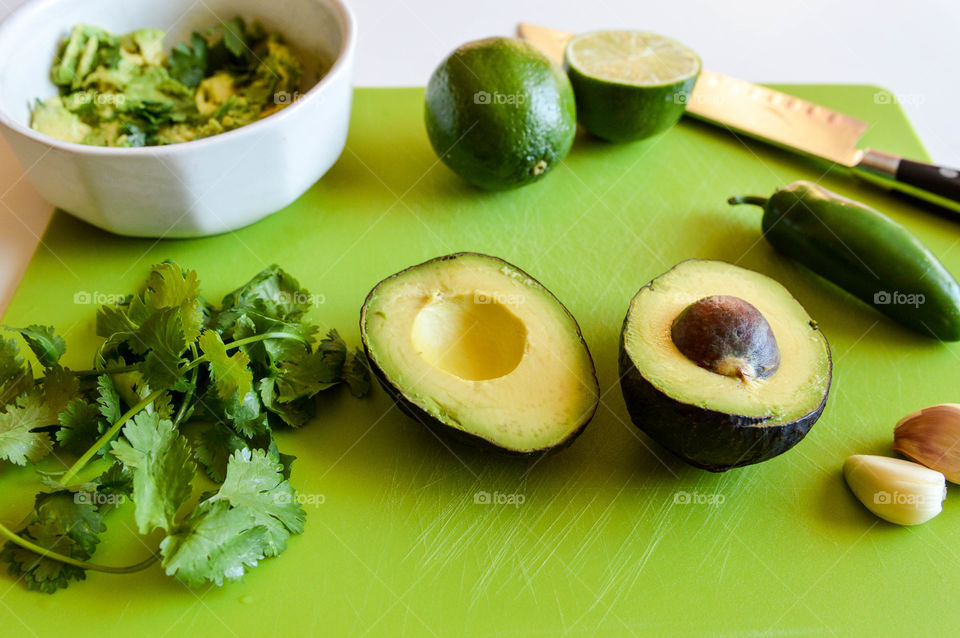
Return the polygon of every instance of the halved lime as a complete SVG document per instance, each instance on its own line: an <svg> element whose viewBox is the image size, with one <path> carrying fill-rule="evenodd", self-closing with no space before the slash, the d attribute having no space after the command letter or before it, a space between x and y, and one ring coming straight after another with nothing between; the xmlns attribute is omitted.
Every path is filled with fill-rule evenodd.
<svg viewBox="0 0 960 638"><path fill-rule="evenodd" d="M582 126L598 137L614 142L639 140L661 133L674 125L682 115L701 68L700 59L691 49L671 39L652 33L637 31L596 31L575 36L566 47L565 61L576 99L578 120Z"/></svg>

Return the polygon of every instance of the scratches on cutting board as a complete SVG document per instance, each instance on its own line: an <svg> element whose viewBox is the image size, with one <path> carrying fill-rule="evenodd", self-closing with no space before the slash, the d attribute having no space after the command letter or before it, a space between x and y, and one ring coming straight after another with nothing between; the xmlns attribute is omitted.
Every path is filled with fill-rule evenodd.
<svg viewBox="0 0 960 638"><path fill-rule="evenodd" d="M632 594L639 581L643 578L646 565L669 530L668 522L671 517L670 506L659 506L653 517L653 530L648 537L644 548L638 557L634 558L635 550L642 538L638 533L642 524L647 523L646 516L639 516L634 526L622 541L608 564L615 567L607 572L606 581L598 591L598 601L603 600L608 606L599 622L604 622L623 597ZM659 497L651 491L648 495L644 509L644 514L653 508ZM611 590L614 594L612 601L607 599ZM632 577L625 574L628 570L632 572Z"/></svg>

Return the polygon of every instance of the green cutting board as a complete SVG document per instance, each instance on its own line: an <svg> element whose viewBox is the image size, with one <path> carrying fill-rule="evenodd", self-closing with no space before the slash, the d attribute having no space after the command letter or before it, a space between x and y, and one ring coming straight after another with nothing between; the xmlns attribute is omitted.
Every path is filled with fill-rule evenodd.
<svg viewBox="0 0 960 638"><path fill-rule="evenodd" d="M361 402L340 391L323 397L316 421L301 431L280 433L280 448L297 455L292 482L307 500L307 528L280 558L265 561L240 583L191 590L163 575L159 566L132 576L96 574L52 596L28 591L8 576L0 582L0 635L243 636L680 635L929 635L960 623L960 499L953 490L941 517L913 530L874 519L851 495L841 479L841 462L852 453L890 454L893 424L904 414L930 404L959 400L960 349L912 335L774 252L760 237L760 210L726 205L731 194L766 194L795 179L810 179L886 211L917 234L956 273L960 273L960 226L845 176L688 119L658 139L618 147L580 137L568 159L543 181L511 193L480 193L464 184L437 160L424 133L421 89L358 89L347 150L330 173L288 209L242 231L200 240L164 241L117 238L57 212L2 323L53 323L68 341L67 365L87 368L95 345L94 306L74 302L131 291L154 263L171 257L200 273L205 297L217 299L264 267L277 261L318 296L314 318L357 344L359 309L367 292L380 279L412 264L454 251L478 251L504 257L540 279L579 320L597 366L602 396L599 413L571 448L543 459L505 458L464 448L449 448L397 410L379 388ZM687 466L649 440L629 422L618 385L616 357L619 329L630 299L640 286L682 260L695 257L727 260L769 275L785 284L819 322L834 348L835 382L824 416L799 446L769 462L716 475ZM789 86L782 89L861 117L869 123L866 145L923 159L925 153L901 111L874 88L861 86ZM109 564L137 563L150 549L134 538L130 511L112 514L96 561ZM38 484L32 470L2 467L2 522L13 526L25 516ZM513 504L477 504L479 492L515 496Z"/></svg>

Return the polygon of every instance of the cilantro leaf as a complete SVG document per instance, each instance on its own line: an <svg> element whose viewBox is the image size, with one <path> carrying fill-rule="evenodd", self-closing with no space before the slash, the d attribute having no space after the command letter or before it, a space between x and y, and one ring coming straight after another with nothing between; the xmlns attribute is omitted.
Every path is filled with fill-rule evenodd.
<svg viewBox="0 0 960 638"><path fill-rule="evenodd" d="M66 588L72 580L84 580L86 576L83 569L54 560L40 556L9 541L0 552L0 560L9 563L8 571L10 575L18 578L22 577L28 589L51 594L62 588ZM82 560L83 556L76 544L70 537L33 525L22 535L29 540L46 549Z"/></svg>
<svg viewBox="0 0 960 638"><path fill-rule="evenodd" d="M174 411L173 404L173 397L169 391L163 391L144 408L148 412L156 412L160 419L172 419ZM132 386L133 395L137 403L153 394L154 390L150 385L145 377L132 373L131 377L133 381ZM182 379L178 378L177 382L173 385L175 389L181 383Z"/></svg>
<svg viewBox="0 0 960 638"><path fill-rule="evenodd" d="M255 567L264 556L268 533L264 526L256 524L254 517L245 509L231 508L226 500L201 503L186 520L161 542L162 564L167 574L173 576L191 586L197 586L209 581L220 585L226 580L239 580L248 568Z"/></svg>
<svg viewBox="0 0 960 638"><path fill-rule="evenodd" d="M165 262L153 266L142 293L130 296L124 304L100 307L97 316L97 333L107 339L98 352L98 362L126 345L133 353L144 357L142 371L149 384L157 389L174 385L180 377L179 370L183 353L199 334L205 321L206 311L198 296L199 281L196 272L191 270L183 271L177 264Z"/></svg>
<svg viewBox="0 0 960 638"><path fill-rule="evenodd" d="M240 316L245 315L254 316L259 315L271 320L292 323L299 322L305 313L311 309L313 298L307 290L301 287L297 280L278 266L272 265L256 275L246 284L224 297L221 311L217 319L217 328L224 332L231 328Z"/></svg>
<svg viewBox="0 0 960 638"><path fill-rule="evenodd" d="M246 394L241 401L237 394L233 394L229 399L222 399L212 385L207 385L198 392L197 407L201 414L200 419L228 425L238 434L247 438L251 438L265 434L269 431L268 413L263 409L258 395L252 391Z"/></svg>
<svg viewBox="0 0 960 638"><path fill-rule="evenodd" d="M296 499L295 491L283 477L283 467L278 461L269 457L265 451L245 448L235 452L229 461L225 479L217 494L209 498L210 502L225 500L234 508L241 509L249 513L258 525L263 525L267 530L265 557L275 556L285 549L289 535L302 533L306 514Z"/></svg>
<svg viewBox="0 0 960 638"><path fill-rule="evenodd" d="M100 413L105 419L105 427L109 428L120 420L123 414L120 397L117 388L113 379L110 375L100 375L97 380L97 395L96 402ZM109 444L99 449L99 455L105 455L109 453ZM115 440L121 435L119 433L111 440ZM105 429L98 432L98 434L103 434Z"/></svg>
<svg viewBox="0 0 960 638"><path fill-rule="evenodd" d="M278 397L276 380L272 378L262 378L259 385L259 394L264 407L272 413L276 415L287 425L293 428L297 428L306 424L313 415L314 409L313 403L302 399L289 402L281 402Z"/></svg>
<svg viewBox="0 0 960 638"><path fill-rule="evenodd" d="M98 395L97 402L101 414L106 420L108 424L112 425L119 421L122 415L122 410L120 404L120 398L116 387L112 377L108 375L102 375L98 377L97 384Z"/></svg>
<svg viewBox="0 0 960 638"><path fill-rule="evenodd" d="M222 424L214 423L207 426L200 432L193 446L195 457L204 468L209 478L216 483L222 483L225 479L228 462L235 451L247 448L247 443L230 428Z"/></svg>
<svg viewBox="0 0 960 638"><path fill-rule="evenodd" d="M7 340L0 336L0 384L4 384L10 380L19 377L23 372L24 359L19 356L19 348L15 339Z"/></svg>
<svg viewBox="0 0 960 638"><path fill-rule="evenodd" d="M172 420L174 413L173 398L170 392L163 392L152 402L152 408L161 419ZM149 392L149 386L146 386L146 387Z"/></svg>
<svg viewBox="0 0 960 638"><path fill-rule="evenodd" d="M59 491L53 493L37 495L35 506L37 517L37 523L61 534L65 534L71 537L88 557L93 554L99 541L98 534L103 531L102 517L98 513L96 506L77 498L74 493L67 491Z"/></svg>
<svg viewBox="0 0 960 638"><path fill-rule="evenodd" d="M358 347L353 356L343 369L343 378L349 388L351 393L354 397L361 398L369 393L371 387L369 363L364 350Z"/></svg>
<svg viewBox="0 0 960 638"><path fill-rule="evenodd" d="M244 448L234 453L229 459L224 482L219 491L197 507L188 519L160 544L166 573L194 586L210 581L220 584L225 580L236 580L263 558L277 555L283 550L290 535L302 533L305 514L296 500L294 490L283 476L283 465L263 451Z"/></svg>
<svg viewBox="0 0 960 638"><path fill-rule="evenodd" d="M168 420L161 420L156 413L142 412L124 426L123 433L126 440L119 440L112 444L113 455L133 472L135 517L140 532L146 534L158 527L166 531L171 531L177 510L191 495L191 482L195 473L195 467L187 441Z"/></svg>
<svg viewBox="0 0 960 638"><path fill-rule="evenodd" d="M283 362L272 378L276 385L274 398L276 402L289 403L297 400L310 398L344 380L344 366L346 359L346 345L335 329L331 330L318 345L316 350L292 360ZM352 368L350 372L356 389L351 385L351 391L358 392L363 391L363 368Z"/></svg>
<svg viewBox="0 0 960 638"><path fill-rule="evenodd" d="M294 361L308 354L310 350L308 346L317 330L316 325L301 323L290 323L265 316L249 310L238 317L232 328L232 332L225 332L231 339L239 339L265 333L278 333L290 336L283 338L269 338L243 346L254 364L258 365L263 373L275 372L283 361Z"/></svg>
<svg viewBox="0 0 960 638"><path fill-rule="evenodd" d="M207 44L205 39L195 32L191 37L190 44L183 42L174 47L169 58L171 76L186 86L194 89L205 77L207 66Z"/></svg>
<svg viewBox="0 0 960 638"><path fill-rule="evenodd" d="M146 381L153 387L157 389L173 386L180 377L179 367L182 362L182 356L187 347L180 315L180 307L160 309L152 314L140 327L133 341L141 354L148 350L142 369L142 373Z"/></svg>
<svg viewBox="0 0 960 638"><path fill-rule="evenodd" d="M154 266L149 276L143 296L144 303L149 307L155 309L179 308L183 335L186 342L193 342L199 334L203 321L203 313L198 298L199 279L195 270L184 271L174 263L166 262Z"/></svg>
<svg viewBox="0 0 960 638"><path fill-rule="evenodd" d="M293 462L298 458L294 455L290 455L279 452L275 442L272 438L268 451L272 458L276 458L282 467L282 474L285 479L289 479L291 475Z"/></svg>
<svg viewBox="0 0 960 638"><path fill-rule="evenodd" d="M81 397L76 397L70 401L58 417L61 427L55 434L57 441L62 448L75 453L81 454L96 441L101 430L100 413L98 406Z"/></svg>
<svg viewBox="0 0 960 638"><path fill-rule="evenodd" d="M106 495L121 495L128 498L132 498L133 494L133 476L130 470L121 463L117 462L95 479L98 493Z"/></svg>
<svg viewBox="0 0 960 638"><path fill-rule="evenodd" d="M46 371L42 392L36 388L20 396L14 404L7 405L5 411L0 414L0 459L4 459L18 465L26 465L27 461L36 462L51 452L51 439L46 432L35 430L48 426L58 424L58 416L66 407L71 398L76 394L78 385L75 375L58 366Z"/></svg>
<svg viewBox="0 0 960 638"><path fill-rule="evenodd" d="M325 338L320 341L316 349L320 353L334 377L339 377L343 366L346 360L347 348L345 343L337 331L334 329L329 331Z"/></svg>
<svg viewBox="0 0 960 638"><path fill-rule="evenodd" d="M317 350L298 360L282 364L279 375L275 378L277 390L277 400L285 403L301 398L308 398L335 385L339 380L338 376L331 368L323 352Z"/></svg>
<svg viewBox="0 0 960 638"><path fill-rule="evenodd" d="M223 38L224 44L229 52L238 58L244 57L248 48L244 34L245 29L243 21L239 16L229 21L223 23L224 34Z"/></svg>
<svg viewBox="0 0 960 638"><path fill-rule="evenodd" d="M224 408L224 414L231 423L234 429L245 437L250 438L264 434L269 431L269 427L267 414L261 409L261 405L258 395L252 391L244 395L244 399L241 403L234 394L232 401Z"/></svg>
<svg viewBox="0 0 960 638"><path fill-rule="evenodd" d="M65 408L70 399L77 395L79 388L79 383L75 375L67 369L59 366L46 369L43 379L43 397L47 413L46 420L51 424L57 423L57 414Z"/></svg>
<svg viewBox="0 0 960 638"><path fill-rule="evenodd" d="M47 549L84 561L89 560L99 542L99 535L104 529L102 518L95 505L84 501L68 490L38 494L35 503L35 521L22 533L23 537ZM8 541L0 554L0 560L10 563L8 572L12 575L23 578L29 589L52 593L67 586L71 580L82 580L86 577L83 569L41 556Z"/></svg>
<svg viewBox="0 0 960 638"><path fill-rule="evenodd" d="M232 355L228 356L221 337L216 331L207 330L200 337L198 342L204 354L209 359L211 375L219 395L222 399L227 399L234 395L245 396L250 392L252 385L252 374L248 368L249 358L245 353L239 350Z"/></svg>
<svg viewBox="0 0 960 638"><path fill-rule="evenodd" d="M44 417L47 413L40 396L36 394L28 394L19 399L15 405L8 406L6 412L0 414L0 459L4 459L18 465L26 465L27 461L35 462L45 457L51 450L51 441L47 432L36 432L34 429L48 425Z"/></svg>
<svg viewBox="0 0 960 638"><path fill-rule="evenodd" d="M132 472L123 463L118 461L112 465L98 477L94 480L98 485L98 491L110 493L124 494L128 496L132 496L133 492Z"/></svg>
<svg viewBox="0 0 960 638"><path fill-rule="evenodd" d="M15 339L6 340L0 336L0 408L33 387L34 383L31 370L22 357L19 356L19 348Z"/></svg>
<svg viewBox="0 0 960 638"><path fill-rule="evenodd" d="M106 338L110 338L116 335L130 336L136 333L139 326L131 320L125 307L114 305L101 305L97 311L96 320L96 329L97 335Z"/></svg>
<svg viewBox="0 0 960 638"><path fill-rule="evenodd" d="M48 368L56 365L60 358L66 352L66 344L60 336L55 335L53 327L49 326L31 325L22 329L12 329L19 332L35 355L42 366Z"/></svg>

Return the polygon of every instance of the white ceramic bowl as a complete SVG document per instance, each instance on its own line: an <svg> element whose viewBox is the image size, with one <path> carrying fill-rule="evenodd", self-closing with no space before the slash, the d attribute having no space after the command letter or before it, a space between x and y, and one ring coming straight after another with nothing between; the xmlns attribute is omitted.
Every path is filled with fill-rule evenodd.
<svg viewBox="0 0 960 638"><path fill-rule="evenodd" d="M96 226L122 235L156 237L199 237L241 228L282 208L302 194L334 164L345 146L352 94L351 79L356 38L354 17L341 0L33 0L15 11L0 26L0 129L38 192L52 204ZM253 124L210 138L162 147L108 148L62 142L29 129L30 104L57 94L48 74L59 43L76 23L88 23L119 34L150 26L167 31L167 47L187 39L193 30L203 29L239 15L246 19L259 19L268 29L280 33L300 57L304 67L304 87L288 107ZM327 65L329 72L317 83L318 71Z"/></svg>

